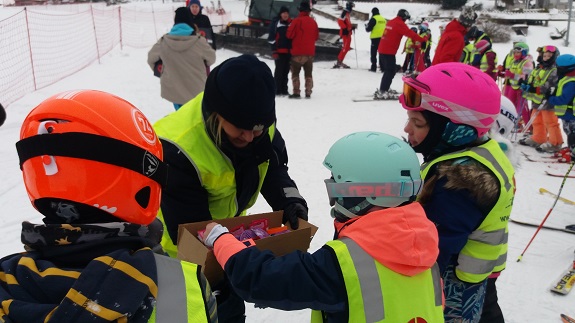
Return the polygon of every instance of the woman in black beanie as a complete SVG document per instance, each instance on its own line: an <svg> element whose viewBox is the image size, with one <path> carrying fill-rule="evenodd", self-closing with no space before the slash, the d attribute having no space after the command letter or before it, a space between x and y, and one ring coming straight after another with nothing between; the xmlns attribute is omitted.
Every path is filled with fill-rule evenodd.
<svg viewBox="0 0 575 323"><path fill-rule="evenodd" d="M287 171L288 158L284 140L275 125L275 82L269 67L252 55L242 55L227 60L215 68L208 77L205 87L205 91L173 113L158 121L154 127L163 144L164 160L170 167L167 184L163 192L159 216L165 227L162 245L171 256L177 255L177 232L179 224L246 215L246 210L254 204L260 192L273 209L284 211L283 223L290 222L291 228L298 228L298 217L307 220L307 205ZM220 289L218 300L218 313L220 322L231 322L244 321L245 304L225 282L213 286L214 290Z"/></svg>

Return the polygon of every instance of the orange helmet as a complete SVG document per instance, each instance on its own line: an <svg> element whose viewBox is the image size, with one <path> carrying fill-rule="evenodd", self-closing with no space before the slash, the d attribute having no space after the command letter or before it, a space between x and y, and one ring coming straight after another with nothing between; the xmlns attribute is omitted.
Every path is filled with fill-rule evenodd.
<svg viewBox="0 0 575 323"><path fill-rule="evenodd" d="M41 103L29 113L23 123L17 148L25 185L32 205L47 217L56 217L63 222L87 223L78 209L90 210L91 217L88 222L106 222L107 214L128 222L146 225L154 220L160 205L161 187L166 177L166 168L162 161L163 156L161 144L150 123L143 113L127 101L108 93L92 90L79 90L66 92L53 96ZM72 212L66 212L71 206Z"/></svg>

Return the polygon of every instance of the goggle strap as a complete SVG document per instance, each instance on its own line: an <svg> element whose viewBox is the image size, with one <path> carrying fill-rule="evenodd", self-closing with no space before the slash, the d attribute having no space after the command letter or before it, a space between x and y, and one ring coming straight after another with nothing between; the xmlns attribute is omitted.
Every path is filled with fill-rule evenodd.
<svg viewBox="0 0 575 323"><path fill-rule="evenodd" d="M117 166L131 170L149 178L155 181L164 187L166 182L168 169L167 164L163 163L157 156L146 150L123 141L107 137L86 133L72 132L70 133L37 135L18 141L16 145L20 163L20 169L27 160L32 158L46 155L76 158L89 160Z"/></svg>

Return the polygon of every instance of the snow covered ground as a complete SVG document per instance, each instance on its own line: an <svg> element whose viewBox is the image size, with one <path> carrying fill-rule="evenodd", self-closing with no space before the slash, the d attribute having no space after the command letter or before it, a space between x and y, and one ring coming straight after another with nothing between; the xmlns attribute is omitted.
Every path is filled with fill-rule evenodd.
<svg viewBox="0 0 575 323"><path fill-rule="evenodd" d="M364 21L353 21L358 23L357 38L351 43L355 50L348 53L345 62L353 68L349 70L332 70L333 62L317 62L314 71L314 91L311 99L295 101L279 97L277 101L277 124L286 141L290 159L290 172L310 206L310 221L320 228L313 240L310 251L314 251L332 238L333 229L323 180L330 174L322 165L323 158L332 143L346 134L356 131L380 131L402 137L406 114L397 101L353 103L351 97L372 94L379 83L382 74L369 72L369 37L363 28ZM172 104L160 98L159 80L155 78L146 63L147 49L117 48L101 60L101 64L94 64L82 71L48 87L25 96L8 107L8 119L0 129L0 169L0 211L0 235L1 255L22 251L20 240L20 223L25 220L39 223L42 219L29 203L22 181L14 144L18 140L20 125L28 112L47 97L62 91L82 88L109 91L137 105L153 122L172 111ZM516 261L536 229L510 223L508 266L498 282L500 302L508 322L560 322L559 313L575 316L575 293L564 297L550 293L547 289L573 259L575 235L550 231L541 231L520 263ZM516 174L517 193L511 218L526 219L539 223L550 209L554 199L538 194L540 186L556 193L562 180L543 174L548 165L523 161ZM255 309L252 304L247 304L247 322L304 322L309 320L310 310L286 312L269 309ZM437 10L436 6L424 4L372 3L357 3L356 10L368 13L375 4L385 18L392 18L400 7L408 9L414 17ZM566 22L552 22L549 27L530 26L527 41L531 48L551 44L558 46L562 53L574 53L573 48L565 48L562 41L553 41L548 36L549 32L566 27ZM559 225L575 223L574 206L558 202L548 221L549 224ZM244 1L224 0L222 4L235 21L244 19ZM575 200L575 179L568 179L561 195ZM511 43L493 45L501 60L511 48ZM217 63L239 54L225 49L217 51ZM271 211L261 198L249 213L257 213ZM321 27L337 28L336 23L321 17L316 18ZM436 40L439 26L446 21L434 21L429 24ZM391 87L397 90L401 89L401 79L398 74ZM334 5L325 5L325 10L337 12ZM9 8L0 8L0 17L5 16ZM273 70L273 60L264 60ZM398 54L398 63L404 59Z"/></svg>

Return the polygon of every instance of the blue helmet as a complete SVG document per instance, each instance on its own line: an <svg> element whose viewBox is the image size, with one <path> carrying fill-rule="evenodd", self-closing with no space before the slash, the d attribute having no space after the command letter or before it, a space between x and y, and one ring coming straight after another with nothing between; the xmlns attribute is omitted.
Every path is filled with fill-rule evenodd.
<svg viewBox="0 0 575 323"><path fill-rule="evenodd" d="M564 75L564 74L572 71L575 70L575 56L571 54L561 54L556 60L556 64L558 69L558 73Z"/></svg>

